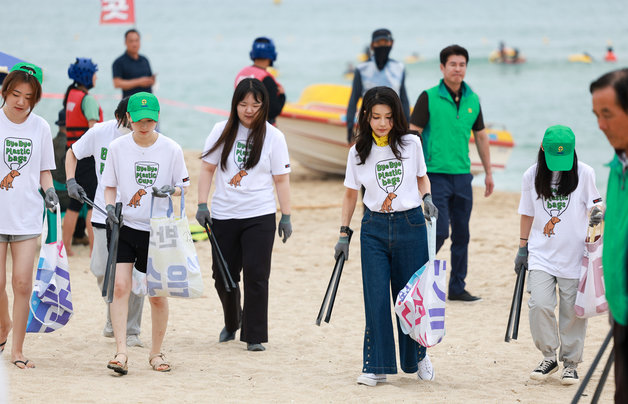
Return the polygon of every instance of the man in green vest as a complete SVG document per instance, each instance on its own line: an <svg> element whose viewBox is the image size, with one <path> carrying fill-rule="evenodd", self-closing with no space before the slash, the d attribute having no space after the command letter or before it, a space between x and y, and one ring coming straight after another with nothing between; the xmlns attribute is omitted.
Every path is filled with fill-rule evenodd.
<svg viewBox="0 0 628 404"><path fill-rule="evenodd" d="M603 262L606 298L609 306L613 327L615 362L615 403L628 403L628 187L626 183L628 163L628 68L605 73L589 86L592 97L593 111L597 118L599 127L605 134L616 154L611 162L607 190L603 255Z"/></svg>
<svg viewBox="0 0 628 404"><path fill-rule="evenodd" d="M469 302L481 300L479 296L474 296L465 289L465 280L467 272L469 233L469 221L472 208L472 191L471 182L473 177L470 172L469 143L471 131L473 131L476 145L485 173L485 198L492 194L494 186L490 161L488 136L486 132L478 97L464 81L469 56L466 49L458 45L452 45L443 49L440 54L440 67L443 77L439 84L421 93L417 101L410 120L410 129L421 133L428 174L432 185L432 199L439 212L436 247L437 252L448 237L451 225L451 270L447 299Z"/></svg>

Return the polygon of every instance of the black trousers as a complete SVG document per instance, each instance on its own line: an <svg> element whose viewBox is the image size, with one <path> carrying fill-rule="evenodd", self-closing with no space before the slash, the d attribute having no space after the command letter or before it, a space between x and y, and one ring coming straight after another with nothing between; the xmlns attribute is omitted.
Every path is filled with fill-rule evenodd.
<svg viewBox="0 0 628 404"><path fill-rule="evenodd" d="M616 403L628 404L628 327L621 325L614 321L613 331L615 362L615 394L614 398Z"/></svg>
<svg viewBox="0 0 628 404"><path fill-rule="evenodd" d="M221 251L226 261L234 281L238 284L236 289L226 293L223 281L217 267L216 251L212 251L213 264L212 268L214 284L222 304L226 330L233 333L241 326L240 340L249 343L260 343L268 341L268 301L269 281L272 251L276 226L275 213L267 215L244 219L213 220L212 228ZM240 277L240 272L243 272L243 285L244 295L243 306L241 306Z"/></svg>

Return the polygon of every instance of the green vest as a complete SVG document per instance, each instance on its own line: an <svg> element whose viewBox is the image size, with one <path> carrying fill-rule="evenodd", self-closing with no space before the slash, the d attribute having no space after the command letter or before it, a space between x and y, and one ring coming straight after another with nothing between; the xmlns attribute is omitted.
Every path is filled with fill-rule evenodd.
<svg viewBox="0 0 628 404"><path fill-rule="evenodd" d="M429 111L429 121L422 133L424 153L428 172L451 174L470 174L469 141L472 127L479 115L480 105L478 96L463 81L462 86L462 96L458 110L442 79L438 85L427 90Z"/></svg>
<svg viewBox="0 0 628 404"><path fill-rule="evenodd" d="M626 174L617 155L610 164L610 169L607 192L603 252L603 267L606 298L611 312L616 322L624 326L628 326L628 288L627 284L628 256L627 250L628 242L628 189L626 182Z"/></svg>

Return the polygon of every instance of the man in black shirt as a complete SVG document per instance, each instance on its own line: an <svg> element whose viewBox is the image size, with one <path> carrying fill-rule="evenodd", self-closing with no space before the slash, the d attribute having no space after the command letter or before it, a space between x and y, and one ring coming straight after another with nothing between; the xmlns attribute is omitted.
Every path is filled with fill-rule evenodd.
<svg viewBox="0 0 628 404"><path fill-rule="evenodd" d="M125 34L125 38L126 52L115 60L112 67L113 73L113 84L115 88L119 88L123 91L122 96L123 98L134 94L138 92L148 92L152 93L152 87L155 82L155 75L152 73L149 61L145 56L139 54L140 44L140 36L138 31L134 29L129 29Z"/></svg>

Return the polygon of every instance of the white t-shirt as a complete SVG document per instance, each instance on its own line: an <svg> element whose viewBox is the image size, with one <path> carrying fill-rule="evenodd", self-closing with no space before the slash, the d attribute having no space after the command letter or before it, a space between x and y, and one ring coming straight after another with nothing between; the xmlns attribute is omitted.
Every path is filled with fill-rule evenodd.
<svg viewBox="0 0 628 404"><path fill-rule="evenodd" d="M109 144L115 139L129 133L128 129L123 127L118 128L118 121L115 119L96 124L81 136L82 137L71 146L74 154L78 160L92 156L95 158L95 167L98 184L94 199L95 205L103 209L105 208L104 191L104 187L101 182L101 178L104 168ZM97 209L93 209L91 222L104 225L106 221L106 216Z"/></svg>
<svg viewBox="0 0 628 404"><path fill-rule="evenodd" d="M596 204L601 203L602 199L595 185L595 174L593 168L582 162L578 162L578 173L579 179L577 188L567 196L555 196L548 200L543 197L539 198L534 186L537 164L531 167L523 174L521 197L518 214L534 217L530 234L528 238L528 266L530 270L542 270L556 277L571 279L578 279L584 250L588 224L588 212Z"/></svg>
<svg viewBox="0 0 628 404"><path fill-rule="evenodd" d="M38 234L42 232L44 205L43 199L39 192L40 184L40 172L55 169L54 149L49 125L44 119L32 112L24 123L18 124L11 122L6 116L3 109L0 109L0 140L3 146L2 151L3 161L0 170L0 234L19 235Z"/></svg>
<svg viewBox="0 0 628 404"><path fill-rule="evenodd" d="M246 152L246 142L249 130L240 124L234 145L230 153L225 170L221 169L220 162L223 145L202 159L207 163L217 165L215 179L216 188L211 203L211 215L217 219L239 219L255 217L277 212L277 207L273 190L274 185L273 176L290 173L290 165L287 145L283 133L270 124L266 122L266 133L259 161L254 167L246 171L241 170ZM210 150L216 142L222 133L227 121L216 123L205 143L204 151Z"/></svg>
<svg viewBox="0 0 628 404"><path fill-rule="evenodd" d="M389 146L380 147L373 143L371 151L364 164L359 165L360 160L356 151L355 145L351 147L348 156L346 172L344 183L345 187L357 190L364 186L366 191L363 200L364 204L373 212L383 212L404 211L418 207L421 203L421 196L418 189L417 178L425 176L427 172L420 139L416 135L407 134L401 138L405 145L400 148L402 160L397 159Z"/></svg>
<svg viewBox="0 0 628 404"><path fill-rule="evenodd" d="M159 133L157 140L150 147L142 147L136 144L132 137L133 132L113 140L109 145L107 162L101 177L101 182L104 187L117 187L117 202L123 202L123 225L137 230L150 231L150 209L153 185L159 188L165 185L182 186L189 186L189 177L181 147L173 140ZM153 217L165 217L168 207L168 198L155 198Z"/></svg>

